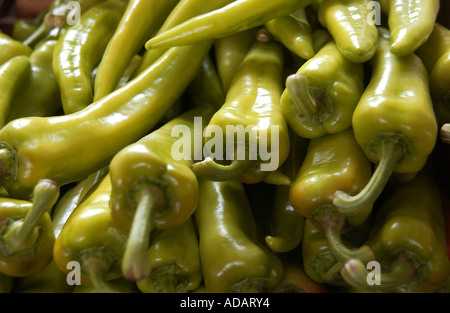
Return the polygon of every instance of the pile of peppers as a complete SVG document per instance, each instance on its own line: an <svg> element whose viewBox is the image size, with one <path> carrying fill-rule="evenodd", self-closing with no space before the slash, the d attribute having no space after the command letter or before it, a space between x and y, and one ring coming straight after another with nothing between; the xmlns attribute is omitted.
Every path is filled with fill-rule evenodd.
<svg viewBox="0 0 450 313"><path fill-rule="evenodd" d="M37 17L18 17L10 31L0 30L0 293L450 293L450 26L447 0L276 0L75 0L53 0Z"/></svg>

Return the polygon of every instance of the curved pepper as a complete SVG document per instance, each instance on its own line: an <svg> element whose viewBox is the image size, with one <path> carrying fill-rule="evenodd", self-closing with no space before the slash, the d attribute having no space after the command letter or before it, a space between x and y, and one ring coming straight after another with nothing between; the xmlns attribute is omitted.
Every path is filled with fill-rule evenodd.
<svg viewBox="0 0 450 313"><path fill-rule="evenodd" d="M265 236L265 242L270 249L275 252L286 252L291 251L299 245L302 239L305 218L296 212L292 206L289 199L290 186L279 185L275 187L273 199L274 202L270 220L270 230L269 234ZM308 140L290 132L290 152L288 158L281 168L284 174L288 176L293 181L305 157L308 144Z"/></svg>
<svg viewBox="0 0 450 313"><path fill-rule="evenodd" d="M274 42L261 43L256 41L239 67L235 75L223 105L213 116L205 130L205 144L204 149L208 154L203 161L194 163L192 167L196 175L213 180L220 180L237 179L246 183L256 183L261 181L267 176L270 170L274 171L285 162L289 153L289 137L287 124L281 112L280 99L282 89L283 59L282 50L278 43ZM220 164L223 160L232 162L229 164ZM209 137L214 133L215 137Z"/></svg>
<svg viewBox="0 0 450 313"><path fill-rule="evenodd" d="M251 0L237 0L220 8L191 18L151 38L145 45L146 49L155 48L168 48L174 46L192 44L197 42L219 38L244 30L260 26L269 21L275 18L283 16L304 8L310 4L311 0L283 0L273 1Z"/></svg>
<svg viewBox="0 0 450 313"><path fill-rule="evenodd" d="M390 51L394 54L400 56L406 56L415 52L429 37L433 30L440 7L440 0L392 0L388 1L380 1L382 11L388 16L388 24L391 35Z"/></svg>
<svg viewBox="0 0 450 313"><path fill-rule="evenodd" d="M364 69L362 64L351 62L341 54L334 40L330 41L321 48L314 57L305 62L296 73L288 76L286 80L286 86L281 97L281 107L286 120L297 135L310 139L319 137L329 133L337 133L351 127L353 113L364 90Z"/></svg>
<svg viewBox="0 0 450 313"><path fill-rule="evenodd" d="M83 109L71 114L49 117L33 117L14 120L0 130L0 154L1 182L11 195L17 198L28 197L37 181L42 178L50 178L62 185L82 179L107 165L115 154L126 146L137 141L156 125L182 93L195 76L205 55L211 46L211 42L198 45L171 49L147 70L120 89ZM114 138L114 140L105 140L105 138Z"/></svg>
<svg viewBox="0 0 450 313"><path fill-rule="evenodd" d="M10 36L6 34L0 32L0 65L4 64L5 62L14 57L21 55L26 56L30 56L32 52L32 48L28 46L23 44L19 41L14 39Z"/></svg>
<svg viewBox="0 0 450 313"><path fill-rule="evenodd" d="M157 35L197 15L205 13L215 9L217 9L232 2L234 0L218 0L214 1L194 0L180 0L167 17L161 27L155 35ZM140 74L142 72L157 60L167 49L147 49L144 53L141 62L133 76Z"/></svg>
<svg viewBox="0 0 450 313"><path fill-rule="evenodd" d="M200 199L193 216L198 230L200 253L204 283L207 290L212 293L245 292L271 292L282 280L283 271L280 259L262 244L260 243L255 218L248 201L242 183L235 180L231 180L223 182L216 182L200 179L199 184Z"/></svg>
<svg viewBox="0 0 450 313"><path fill-rule="evenodd" d="M163 230L156 230L152 235L152 239L148 253L148 262L151 264L152 272L149 277L136 283L140 291L146 293L181 293L190 292L197 289L200 285L202 281L202 272L200 259L198 238L192 217L189 217L184 223L179 226Z"/></svg>
<svg viewBox="0 0 450 313"><path fill-rule="evenodd" d="M433 292L441 286L450 273L450 262L447 255L444 214L439 191L433 179L425 172L420 172L412 181L397 185L391 189L377 211L373 227L366 242L373 250L377 261L380 265L381 272L379 278L379 284L368 284L366 280L369 274L364 263L357 259L349 260L343 268L341 274L348 283L363 290L375 290L391 292Z"/></svg>
<svg viewBox="0 0 450 313"><path fill-rule="evenodd" d="M17 56L12 58L0 66L0 83L2 95L0 99L0 128L5 125L13 102L19 90L23 88L30 76L31 70L31 63L28 56Z"/></svg>
<svg viewBox="0 0 450 313"><path fill-rule="evenodd" d="M428 84L428 77L425 67L419 57L414 54L402 57L397 56L390 51L391 42L387 37L386 31L380 28L380 35L377 53L371 61L372 69L372 76L354 112L352 122L355 137L369 159L377 166L369 182L360 193L352 196L338 190L333 201L339 212L354 213L374 203L380 194L393 173L408 174L411 178L424 167L429 155L434 148L437 136L437 124Z"/></svg>
<svg viewBox="0 0 450 313"><path fill-rule="evenodd" d="M369 21L370 11L369 0L323 0L320 4L318 14L318 19L321 25L328 29L336 43L338 49L347 59L355 63L363 63L369 61L375 54L378 42L378 32L375 23Z"/></svg>
<svg viewBox="0 0 450 313"><path fill-rule="evenodd" d="M23 117L40 116L44 117L56 115L61 111L61 101L58 83L52 68L53 52L58 41L50 39L45 41L35 48L29 58L31 65L31 74L28 84L18 93L13 102L7 120L8 123L13 120Z"/></svg>
<svg viewBox="0 0 450 313"><path fill-rule="evenodd" d="M79 23L69 27L59 39L55 48L52 65L55 76L61 91L61 96L62 106L65 114L73 113L82 109L93 102L92 73L94 69L98 64L102 57L108 44L109 43L124 12L127 4L121 0L108 0L92 7L82 15Z"/></svg>
<svg viewBox="0 0 450 313"><path fill-rule="evenodd" d="M229 90L232 80L238 68L244 59L256 39L256 29L252 28L247 30L235 33L225 37L217 38L214 42L214 53L217 69L223 88L226 93Z"/></svg>
<svg viewBox="0 0 450 313"><path fill-rule="evenodd" d="M341 234L356 226L363 224L372 212L372 204L367 206L357 214L345 215L338 212L334 207L332 203L333 196L336 190L345 190L350 194L355 194L362 190L370 179L372 173L370 161L366 157L354 137L353 131L351 128L339 133L327 135L310 141L305 158L297 174L290 187L289 199L295 211L311 221L324 232L329 242L330 247L338 260L345 261L353 257L359 257L365 260L374 257L368 247L364 246L356 250L352 250L343 244Z"/></svg>
<svg viewBox="0 0 450 313"><path fill-rule="evenodd" d="M127 6L125 11L107 45L99 63L94 81L94 102L111 93L116 89L122 75L130 63L133 57L142 48L144 44L161 26L167 16L179 0L166 0L162 1L158 0L131 0L124 2Z"/></svg>
<svg viewBox="0 0 450 313"><path fill-rule="evenodd" d="M450 70L450 29L436 22L434 28L427 41L422 46L417 49L416 54L420 57L427 69L429 76L429 81L430 91L439 128L445 124L450 122L450 79L448 74Z"/></svg>
<svg viewBox="0 0 450 313"><path fill-rule="evenodd" d="M59 196L59 188L53 181L47 180L40 180L35 187L31 201L8 198L2 198L0 202L0 272L10 276L19 277L28 276L41 270L51 261L54 238L51 220L50 213Z"/></svg>
<svg viewBox="0 0 450 313"><path fill-rule="evenodd" d="M80 273L80 283L83 285L93 286L98 290L102 290L102 292L116 292L115 286L110 285L109 281L123 277L121 269L121 262L123 255L128 234L116 225L111 216L111 211L109 205L111 193L111 179L108 173L102 180L89 197L84 200L72 213L62 229L54 244L53 255L54 260L58 268L67 275L74 269L69 262L78 262Z"/></svg>
<svg viewBox="0 0 450 313"><path fill-rule="evenodd" d="M312 31L304 9L296 11L289 15L282 16L269 21L264 24L268 31L290 51L301 58L307 60L313 57L315 53L313 45Z"/></svg>
<svg viewBox="0 0 450 313"><path fill-rule="evenodd" d="M214 112L213 107L206 103L198 106L173 119L158 129L153 131L135 143L123 149L115 155L110 164L110 170L112 183L111 206L111 214L114 221L121 227L130 232L123 261L123 274L127 279L136 281L141 280L149 276L152 270L148 261L147 253L152 229L165 229L178 226L185 222L192 214L197 204L198 198L198 187L197 178L190 168L196 148L189 136L187 142L185 135L194 133L195 128L195 117L199 117L208 121ZM183 145L183 153L177 149L180 139ZM184 138L178 139L180 130ZM190 153L184 153L185 149L191 149Z"/></svg>

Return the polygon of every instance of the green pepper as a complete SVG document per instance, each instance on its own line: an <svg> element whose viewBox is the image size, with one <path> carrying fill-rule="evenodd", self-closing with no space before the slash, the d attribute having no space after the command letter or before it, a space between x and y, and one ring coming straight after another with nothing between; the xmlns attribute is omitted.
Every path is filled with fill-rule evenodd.
<svg viewBox="0 0 450 313"><path fill-rule="evenodd" d="M21 55L26 56L30 56L32 52L32 48L28 46L23 44L19 41L4 33L0 32L0 65L4 64L7 61L13 57Z"/></svg>
<svg viewBox="0 0 450 313"><path fill-rule="evenodd" d="M369 5L369 0L323 0L320 4L318 14L318 19L321 25L329 31L333 38L340 52L350 61L356 63L363 63L370 60L376 52L378 41L378 32L375 23L369 21L370 10Z"/></svg>
<svg viewBox="0 0 450 313"><path fill-rule="evenodd" d="M423 168L430 154L434 148L437 136L437 124L429 89L427 71L421 59L415 54L401 57L394 54L390 51L391 42L386 29L380 28L380 35L377 53L371 61L372 73L370 80L353 114L352 123L356 139L368 158L377 166L369 182L360 193L350 196L339 190L334 197L333 203L340 212L354 213L374 203L394 172L412 177Z"/></svg>
<svg viewBox="0 0 450 313"><path fill-rule="evenodd" d="M192 217L189 217L184 223L179 226L163 230L157 230L152 234L152 238L148 252L148 261L151 265L152 271L149 277L137 282L137 286L141 292L150 293L181 293L190 292L197 289L200 285L202 281L202 272L200 259L198 238Z"/></svg>
<svg viewBox="0 0 450 313"><path fill-rule="evenodd" d="M274 1L252 0L236 0L229 4L206 13L195 16L151 38L145 45L146 49L153 48L167 48L173 46L184 45L207 40L215 39L248 29L260 26L273 19L292 13L305 7L310 4L311 0L282 0Z"/></svg>
<svg viewBox="0 0 450 313"><path fill-rule="evenodd" d="M207 103L203 103L173 119L136 142L124 148L115 155L110 164L110 170L112 183L111 206L111 214L114 221L121 227L130 232L123 261L123 274L127 279L136 281L144 279L149 276L152 270L147 255L152 229L165 229L179 226L191 216L196 207L198 200L198 187L197 178L190 168L195 154L196 145L194 141L189 138L185 140L185 133L181 139L177 138L180 131L194 133L196 117L208 122L215 109ZM178 151L181 140L183 152Z"/></svg>
<svg viewBox="0 0 450 313"><path fill-rule="evenodd" d="M9 276L4 274L0 272L0 294L6 293L10 293L12 291L12 287L14 282L14 277Z"/></svg>
<svg viewBox="0 0 450 313"><path fill-rule="evenodd" d="M313 57L315 53L313 45L312 30L306 15L305 9L304 8L287 15L278 17L269 21L264 24L268 31L272 35L279 41L290 51L301 58L307 60Z"/></svg>
<svg viewBox="0 0 450 313"><path fill-rule="evenodd" d="M161 27L155 35L157 35L199 14L203 14L212 10L217 9L234 1L232 0L217 0L213 1L195 0L180 0L167 17ZM136 70L134 76L138 75L155 62L167 49L147 49L144 54L141 63Z"/></svg>
<svg viewBox="0 0 450 313"><path fill-rule="evenodd" d="M285 162L289 153L289 137L287 124L281 111L280 98L283 86L282 80L284 60L283 53L280 45L274 41L263 43L256 41L253 45L237 70L226 96L225 102L218 111L214 114L205 130L205 141L204 151L206 151L204 160L193 164L192 168L197 175L213 180L219 180L238 179L245 183L254 183L261 182L270 172L275 170ZM210 137L212 133L216 133L214 137Z"/></svg>
<svg viewBox="0 0 450 313"><path fill-rule="evenodd" d="M73 113L80 110L93 102L92 73L94 69L98 64L102 57L109 42L113 35L126 8L126 3L121 0L108 0L94 6L82 15L80 22L68 28L58 40L54 53L52 65L54 73L61 91L61 96L62 106L65 114Z"/></svg>
<svg viewBox="0 0 450 313"><path fill-rule="evenodd" d="M446 123L450 122L450 79L448 73L450 69L450 29L436 22L434 28L427 41L420 47L416 50L416 54L420 57L428 71L430 91L433 102L435 113L438 123L438 127L442 127Z"/></svg>
<svg viewBox="0 0 450 313"><path fill-rule="evenodd" d="M10 198L2 198L0 201L0 272L10 276L19 277L28 276L41 270L51 261L54 238L51 220L50 213L59 196L59 188L53 181L47 180L41 180L36 184L32 200L21 200Z"/></svg>
<svg viewBox="0 0 450 313"><path fill-rule="evenodd" d="M235 33L225 37L217 38L214 42L214 53L217 69L223 88L226 93L229 90L231 82L238 68L247 54L256 39L256 28L250 29Z"/></svg>
<svg viewBox="0 0 450 313"><path fill-rule="evenodd" d="M60 186L82 179L109 164L113 156L124 147L138 140L152 129L181 95L195 76L205 55L211 47L211 42L196 45L171 49L143 73L115 92L79 111L71 114L49 117L32 117L13 120L0 130L0 154L1 182L10 195L17 198L28 197L37 181L42 178L54 179ZM111 142L104 138L115 138Z"/></svg>
<svg viewBox="0 0 450 313"><path fill-rule="evenodd" d="M39 116L44 117L56 115L61 111L61 98L58 83L52 68L53 52L58 41L50 39L37 46L29 57L31 65L31 74L28 84L18 93L13 102L7 120L7 122L23 117Z"/></svg>
<svg viewBox="0 0 450 313"><path fill-rule="evenodd" d="M166 0L162 1L158 0L130 0L126 2L127 6L125 11L110 40L108 40L106 48L100 60L94 80L94 91L93 96L96 101L106 96L115 90L120 79L135 54L142 48L144 44L161 26L167 16L179 0ZM99 33L99 37L105 34Z"/></svg>
<svg viewBox="0 0 450 313"><path fill-rule="evenodd" d="M414 53L429 37L433 30L440 7L440 0L384 0L380 2L382 11L388 16L388 24L392 40L391 39L390 51L394 54L400 56L405 56Z"/></svg>
<svg viewBox="0 0 450 313"><path fill-rule="evenodd" d="M311 140L304 160L297 174L290 187L289 199L295 211L306 218L311 220L316 226L324 232L329 242L330 247L338 260L349 260L353 255L370 260L373 256L367 245L353 251L342 243L341 234L356 226L363 224L372 212L372 203L356 214L348 215L342 214L335 209L332 203L334 193L338 190L345 190L350 194L355 194L364 188L371 176L371 164L356 141L351 128L339 133L327 135Z"/></svg>
<svg viewBox="0 0 450 313"><path fill-rule="evenodd" d="M256 222L242 183L235 180L230 180L222 182L217 182L199 179L199 189L200 199L193 216L198 230L200 254L204 283L207 290L212 293L245 292L270 292L279 284L282 279L283 272L281 260L260 242Z"/></svg>
<svg viewBox="0 0 450 313"><path fill-rule="evenodd" d="M269 226L271 231L265 237L265 241L267 245L272 251L280 253L294 250L300 243L302 239L305 218L294 210L289 199L290 186L278 185L275 189L273 197L273 207L271 213ZM290 132L290 152L288 158L280 169L293 181L305 157L308 144L308 140Z"/></svg>
<svg viewBox="0 0 450 313"><path fill-rule="evenodd" d="M319 137L329 133L337 133L351 127L353 112L364 90L364 69L362 64L350 62L339 50L333 39L323 46L314 57L305 62L296 73L288 76L286 80L286 86L281 97L281 105L283 113L288 123L297 135L310 139Z"/></svg>
<svg viewBox="0 0 450 313"><path fill-rule="evenodd" d="M68 262L78 262L79 277L81 285L93 286L98 290L105 292L116 292L117 290L108 282L123 277L121 269L121 262L123 255L128 234L116 225L111 216L111 210L109 204L111 193L111 178L108 172L103 178L99 184L95 189L72 213L66 222L54 244L53 255L54 260L58 268L65 274L70 274L72 270L77 270Z"/></svg>
<svg viewBox="0 0 450 313"><path fill-rule="evenodd" d="M12 58L0 66L0 83L2 95L0 99L0 128L5 125L14 100L19 91L24 88L31 74L31 63L29 57L25 56L17 56Z"/></svg>
<svg viewBox="0 0 450 313"><path fill-rule="evenodd" d="M371 247L380 266L379 284L368 284L366 280L369 274L364 263L357 259L349 260L343 268L341 274L348 283L363 290L367 290L408 293L413 292L426 293L433 292L438 289L450 274L450 263L447 254L444 213L438 187L432 177L426 171L420 171L412 181L396 185L386 191L386 195L377 211L374 223L366 243Z"/></svg>

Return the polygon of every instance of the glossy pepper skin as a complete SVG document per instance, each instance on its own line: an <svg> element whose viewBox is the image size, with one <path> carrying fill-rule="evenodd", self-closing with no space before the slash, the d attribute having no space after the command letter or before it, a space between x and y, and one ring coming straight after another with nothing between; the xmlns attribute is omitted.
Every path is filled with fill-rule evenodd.
<svg viewBox="0 0 450 313"><path fill-rule="evenodd" d="M285 0L273 1L251 0L238 0L222 7L203 14L198 15L155 36L149 40L145 45L146 49L153 48L165 48L219 38L225 36L241 31L262 25L268 21L294 12L303 8L310 4L311 0Z"/></svg>
<svg viewBox="0 0 450 313"><path fill-rule="evenodd" d="M440 6L440 0L384 0L380 2L382 11L388 16L388 25L392 38L390 50L393 54L400 56L405 56L415 52L429 37L433 30L434 26Z"/></svg>
<svg viewBox="0 0 450 313"><path fill-rule="evenodd" d="M270 214L270 230L264 239L266 244L272 251L280 253L291 251L300 245L302 238L305 218L294 210L289 199L290 186L277 185L275 188L273 199L273 208ZM280 169L293 181L305 157L309 141L291 132L290 135L290 152L288 158Z"/></svg>
<svg viewBox="0 0 450 313"><path fill-rule="evenodd" d="M366 221L372 211L372 205L369 205L357 214L347 215L337 212L332 203L333 196L337 190L345 190L350 194L356 194L364 188L372 174L370 162L355 139L352 128L339 133L327 135L310 141L305 158L299 170L290 187L289 199L295 211L311 221L326 234L331 249L339 260L346 260L351 258L353 254L364 259L372 259L372 254L368 247L363 247L353 252L342 243L341 234L356 226L360 225Z"/></svg>
<svg viewBox="0 0 450 313"><path fill-rule="evenodd" d="M40 271L49 264L52 258L52 252L54 240L50 213L59 196L59 188L53 181L45 180L40 180L34 190L33 199L29 200L21 200L10 198L2 198L0 202L0 272L9 276L18 277L24 277Z"/></svg>
<svg viewBox="0 0 450 313"><path fill-rule="evenodd" d="M31 63L28 56L17 56L12 58L0 66L0 83L2 95L0 99L0 127L3 127L6 123L12 104L19 90L23 89L30 76L31 70Z"/></svg>
<svg viewBox="0 0 450 313"><path fill-rule="evenodd" d="M205 55L210 47L210 42L198 45L171 49L147 70L120 89L80 111L71 114L49 117L33 117L14 120L0 130L0 143L4 153L1 161L2 183L11 195L18 198L28 197L35 183L42 178L52 179L61 185L81 179L107 165L115 154L126 146L138 140L152 129L165 114L182 93L195 76ZM105 138L115 138L112 142Z"/></svg>
<svg viewBox="0 0 450 313"><path fill-rule="evenodd" d="M157 35L197 15L205 13L215 9L217 9L232 2L234 0L226 0L208 1L206 2L202 0L180 0L171 11L155 35ZM133 76L135 76L139 74L156 61L167 49L146 49L143 55L142 60Z"/></svg>
<svg viewBox="0 0 450 313"><path fill-rule="evenodd" d="M358 260L351 260L346 263L342 271L342 275L347 282L364 290L376 290L407 293L416 292L433 292L439 288L449 275L450 271L450 263L447 255L444 214L439 190L432 177L425 172L420 172L412 181L397 185L388 191L388 195L382 202L376 214L375 220L366 243L371 247L375 254L376 259L381 265L380 285L367 285L365 276L360 276L367 272L365 265Z"/></svg>
<svg viewBox="0 0 450 313"><path fill-rule="evenodd" d="M205 130L205 144L204 149L209 153L204 160L193 164L193 169L196 175L215 180L237 179L245 183L259 183L270 173L266 168L276 169L284 163L289 153L289 136L287 124L281 111L280 98L283 86L282 80L284 59L281 47L274 41L263 43L256 41L252 46L237 71L226 95L225 101L219 110L214 114ZM222 161L232 161L229 165L218 164ZM209 138L216 130L221 135ZM223 145L223 147L215 147L214 153L210 152L215 145ZM232 130L236 134L230 134L230 125ZM231 142L232 138L237 138Z"/></svg>
<svg viewBox="0 0 450 313"><path fill-rule="evenodd" d="M109 284L109 281L123 277L121 269L121 262L123 255L128 234L116 225L111 216L111 211L109 205L111 190L111 181L110 176L108 173L102 180L89 197L82 202L72 213L66 222L55 242L53 250L53 258L58 268L67 275L72 271L69 262L74 261L80 263L80 284L85 285L92 286L104 292L115 292L114 287Z"/></svg>
<svg viewBox="0 0 450 313"><path fill-rule="evenodd" d="M364 69L362 64L350 62L339 50L335 41L331 40L326 44L310 59L301 66L296 73L288 76L286 80L286 86L281 97L281 105L282 111L288 123L298 136L311 139L319 137L329 133L337 133L351 127L353 113L364 90Z"/></svg>
<svg viewBox="0 0 450 313"><path fill-rule="evenodd" d="M14 100L7 119L7 123L13 120L23 117L40 116L44 117L56 115L61 111L61 102L59 88L55 75L52 69L53 52L55 48L57 40L49 39L36 46L29 58L31 65L31 74L28 82L17 95Z"/></svg>
<svg viewBox="0 0 450 313"><path fill-rule="evenodd" d="M377 166L367 186L357 195L351 196L339 191L336 194L333 203L339 211L354 212L374 202L381 193L393 173L404 175L408 174L411 178L424 167L429 155L433 151L437 136L437 124L429 89L428 75L425 66L418 56L414 54L402 57L397 56L390 51L391 41L386 30L381 28L377 53L371 61L372 73L370 81L359 101L352 118L352 125L356 139L366 155Z"/></svg>
<svg viewBox="0 0 450 313"><path fill-rule="evenodd" d="M192 216L189 217L184 223L177 227L171 228L164 230L156 230L152 236L152 240L148 252L148 260L153 270L149 277L136 283L140 291L146 293L183 293L190 292L197 289L200 285L202 281L202 272L200 259L198 238Z"/></svg>
<svg viewBox="0 0 450 313"><path fill-rule="evenodd" d="M338 49L349 61L356 63L363 63L369 61L375 53L378 42L378 32L375 23L369 21L369 16L371 11L368 0L322 0L319 6L318 15L318 19L321 25L329 31L336 43Z"/></svg>
<svg viewBox="0 0 450 313"><path fill-rule="evenodd" d="M428 71L430 91L433 102L435 113L438 123L438 127L442 127L446 123L450 123L450 79L448 73L450 69L450 29L438 23L435 23L434 28L427 41L422 46L417 49L416 54L420 57Z"/></svg>
<svg viewBox="0 0 450 313"><path fill-rule="evenodd" d="M127 6L111 38L106 43L107 45L98 65L96 76L94 80L94 101L97 101L112 92L116 89L122 75L131 61L134 55L138 54L144 44L161 26L167 16L179 0L167 0L163 1L157 0L131 0L127 1L121 1Z"/></svg>
<svg viewBox="0 0 450 313"><path fill-rule="evenodd" d="M285 15L271 20L264 24L268 31L290 51L301 58L307 60L313 57L315 53L313 45L312 30L306 14L305 9L300 9L289 15Z"/></svg>
<svg viewBox="0 0 450 313"><path fill-rule="evenodd" d="M92 84L92 72L101 59L109 42L113 35L126 8L126 3L121 0L108 0L92 7L86 12L82 16L79 23L69 27L59 39L55 48L52 66L54 73L61 91L61 98L63 110L65 114L77 112L92 103L94 98Z"/></svg>
<svg viewBox="0 0 450 313"><path fill-rule="evenodd" d="M0 65L4 63L13 57L21 55L26 56L30 56L32 52L32 48L26 45L6 34L0 32Z"/></svg>
<svg viewBox="0 0 450 313"><path fill-rule="evenodd" d="M281 260L260 242L255 219L245 193L242 183L235 180L216 182L200 179L200 200L193 216L198 230L200 253L204 283L208 292L215 293L254 292L271 292L281 280L283 273Z"/></svg>

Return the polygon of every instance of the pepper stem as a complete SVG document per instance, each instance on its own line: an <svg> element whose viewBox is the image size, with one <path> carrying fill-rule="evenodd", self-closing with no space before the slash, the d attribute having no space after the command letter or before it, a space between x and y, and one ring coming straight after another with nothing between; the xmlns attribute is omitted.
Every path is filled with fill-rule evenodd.
<svg viewBox="0 0 450 313"><path fill-rule="evenodd" d="M447 123L443 125L440 130L440 137L443 143L450 144L450 123Z"/></svg>
<svg viewBox="0 0 450 313"><path fill-rule="evenodd" d="M161 267L152 272L149 278L150 278L155 291L159 293L182 293L186 292L186 288L188 284L188 282L185 276L182 272L179 266L175 264L171 264L166 266Z"/></svg>
<svg viewBox="0 0 450 313"><path fill-rule="evenodd" d="M93 286L97 292L104 293L118 293L121 291L116 290L105 278L106 268L105 270L106 262L104 259L95 256L91 256L87 261L86 265L89 278Z"/></svg>
<svg viewBox="0 0 450 313"><path fill-rule="evenodd" d="M23 220L19 220L12 223L5 232L3 239L11 254L12 253L29 249L34 245L37 240L38 235L38 231L37 227L41 218L45 213L49 213L59 197L59 186L54 181L47 179L41 179L35 187L32 202L32 207Z"/></svg>
<svg viewBox="0 0 450 313"><path fill-rule="evenodd" d="M15 151L10 145L5 142L0 142L0 176L5 177L10 177L14 178L15 175L17 170L17 166L16 155Z"/></svg>
<svg viewBox="0 0 450 313"><path fill-rule="evenodd" d="M164 196L160 188L154 185L145 185L137 195L138 197L138 205L133 220L132 227L127 242L123 258L122 267L123 274L126 279L133 281L141 280L147 278L150 274L152 269L149 261L148 260L147 252L150 240L150 236L153 226L152 214L161 207Z"/></svg>
<svg viewBox="0 0 450 313"><path fill-rule="evenodd" d="M297 73L288 76L286 80L286 88L289 93L290 97L297 107L299 111L303 114L307 116L312 116L317 113L317 109L316 105L309 92L308 83L308 78L304 75Z"/></svg>
<svg viewBox="0 0 450 313"><path fill-rule="evenodd" d="M403 256L399 256L393 263L389 272L381 272L377 278L376 273L370 274L360 259L351 259L345 263L341 270L341 275L345 281L354 287L364 290L390 290L412 281L416 273L415 267L412 261Z"/></svg>
<svg viewBox="0 0 450 313"><path fill-rule="evenodd" d="M312 217L315 221L319 223L326 236L329 243L329 246L332 252L339 261L345 262L353 258L370 261L374 259L374 255L371 249L367 246L363 246L357 249L349 249L342 241L341 234L346 223L346 217L341 214L331 205L323 205Z"/></svg>
<svg viewBox="0 0 450 313"><path fill-rule="evenodd" d="M232 161L230 165L224 165L218 164L215 160L210 157L206 157L203 161L198 162L191 165L193 171L197 176L202 177L208 180L215 181L225 181L238 178L243 172L252 166L255 161L251 160L236 160Z"/></svg>
<svg viewBox="0 0 450 313"><path fill-rule="evenodd" d="M348 215L357 213L362 210L373 204L380 195L390 178L396 164L403 155L403 146L394 138L391 140L387 138L382 140L379 152L379 163L367 185L357 195L352 196L342 191L336 191L333 198L333 203L336 207L339 213Z"/></svg>

